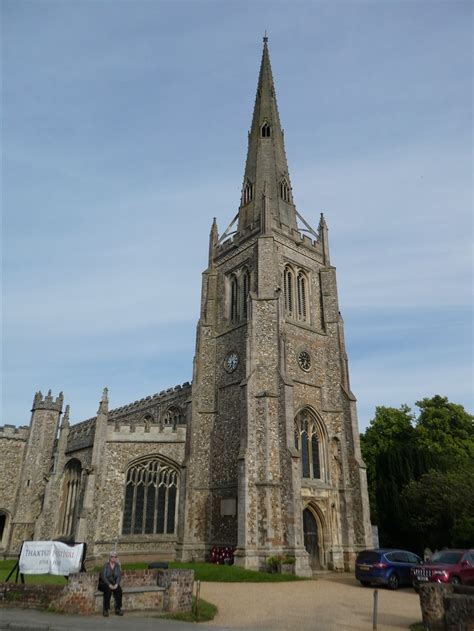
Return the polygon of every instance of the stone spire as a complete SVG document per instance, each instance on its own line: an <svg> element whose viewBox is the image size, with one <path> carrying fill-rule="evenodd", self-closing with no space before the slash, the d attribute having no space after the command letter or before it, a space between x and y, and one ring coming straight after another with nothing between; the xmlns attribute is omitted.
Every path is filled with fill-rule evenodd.
<svg viewBox="0 0 474 631"><path fill-rule="evenodd" d="M284 145L284 138L280 122L268 48L268 38L264 36L264 44L251 129L249 133L247 157L239 211L238 232L242 234L246 230L257 225L262 226L263 203L267 204L268 220L277 220L277 225L282 224L297 229L296 210L294 205ZM267 232L271 226L266 225Z"/></svg>

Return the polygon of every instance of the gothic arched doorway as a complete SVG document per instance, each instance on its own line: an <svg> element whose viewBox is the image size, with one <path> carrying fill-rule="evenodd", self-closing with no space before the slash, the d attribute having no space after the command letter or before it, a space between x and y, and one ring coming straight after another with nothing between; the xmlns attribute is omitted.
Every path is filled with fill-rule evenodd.
<svg viewBox="0 0 474 631"><path fill-rule="evenodd" d="M303 512L304 546L309 555L309 561L312 569L320 569L321 567L320 540L316 518L313 512L307 507Z"/></svg>

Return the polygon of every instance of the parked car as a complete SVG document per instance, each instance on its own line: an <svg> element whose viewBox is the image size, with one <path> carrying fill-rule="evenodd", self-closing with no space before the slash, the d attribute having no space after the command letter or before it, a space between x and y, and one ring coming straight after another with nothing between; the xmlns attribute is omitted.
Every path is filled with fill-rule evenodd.
<svg viewBox="0 0 474 631"><path fill-rule="evenodd" d="M431 560L418 567L412 569L411 573L413 586L417 592L420 585L427 582L450 583L455 584L474 585L474 550L462 550L449 549L434 553Z"/></svg>
<svg viewBox="0 0 474 631"><path fill-rule="evenodd" d="M356 560L355 577L364 586L369 586L373 584L385 585L392 590L396 590L401 585L411 585L411 569L422 562L421 558L415 554L409 551L394 549L376 549L374 550L365 550L359 553Z"/></svg>

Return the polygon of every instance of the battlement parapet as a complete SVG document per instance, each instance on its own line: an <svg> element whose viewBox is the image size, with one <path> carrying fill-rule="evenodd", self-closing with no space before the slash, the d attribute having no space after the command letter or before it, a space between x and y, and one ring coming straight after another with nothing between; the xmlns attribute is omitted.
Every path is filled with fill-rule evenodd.
<svg viewBox="0 0 474 631"><path fill-rule="evenodd" d="M180 402L179 407L183 408L184 414L184 406L191 394L191 382L185 382L160 392L150 395L126 405L109 411L108 420L115 423L114 432L134 432L136 426L142 424L147 426L147 433L157 421L157 413L154 408L164 405L169 401L171 407L178 396ZM92 446L94 442L97 417L96 416L70 426L68 436L66 452L70 452ZM176 432L176 427L172 430ZM185 422L183 426L185 430Z"/></svg>
<svg viewBox="0 0 474 631"><path fill-rule="evenodd" d="M64 399L62 391L55 400L52 395L51 390L49 390L47 395L43 397L41 390L36 393L33 401L32 412L36 410L50 410L60 412L62 411L63 401Z"/></svg>
<svg viewBox="0 0 474 631"><path fill-rule="evenodd" d="M12 438L18 440L22 440L26 441L28 439L29 431L29 426L22 426L18 427L11 424L5 424L4 426L0 426L0 438Z"/></svg>
<svg viewBox="0 0 474 631"><path fill-rule="evenodd" d="M138 411L142 411L158 402L162 404L162 401L178 392L182 393L191 388L190 382L184 382L184 383L167 389L128 404L114 409L109 412L109 418L112 419L127 414Z"/></svg>

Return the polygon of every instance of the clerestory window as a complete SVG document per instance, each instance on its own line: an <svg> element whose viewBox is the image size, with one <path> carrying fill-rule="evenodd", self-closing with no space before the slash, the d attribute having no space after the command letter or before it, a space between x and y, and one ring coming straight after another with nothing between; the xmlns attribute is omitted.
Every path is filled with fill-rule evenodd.
<svg viewBox="0 0 474 631"><path fill-rule="evenodd" d="M181 409L176 406L171 406L166 412L163 419L163 424L166 426L171 426L176 430L176 426L183 423L183 415Z"/></svg>
<svg viewBox="0 0 474 631"><path fill-rule="evenodd" d="M122 534L175 534L178 485L178 471L158 458L151 458L134 465L129 468L126 475L125 495Z"/></svg>

